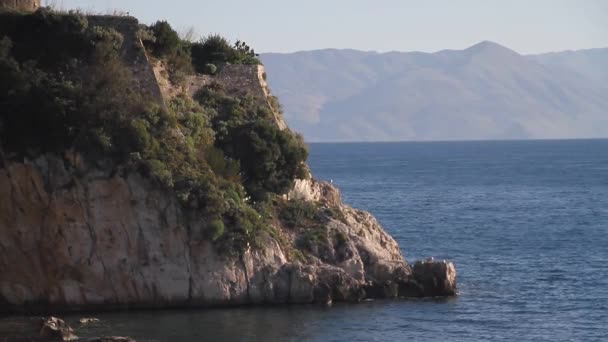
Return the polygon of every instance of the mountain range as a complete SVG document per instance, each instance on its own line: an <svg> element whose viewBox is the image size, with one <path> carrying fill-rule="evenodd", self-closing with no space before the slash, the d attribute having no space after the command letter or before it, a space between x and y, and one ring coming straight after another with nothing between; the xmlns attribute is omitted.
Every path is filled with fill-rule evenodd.
<svg viewBox="0 0 608 342"><path fill-rule="evenodd" d="M496 43L485 41L463 50L444 50L433 53L411 52L388 52L384 53L349 50L328 49L290 53L267 53L260 56L268 72L268 80L274 94L280 98L284 106L285 117L290 126L303 134L308 141L379 141L569 138L608 137L608 48L561 52L536 55L523 55Z"/></svg>

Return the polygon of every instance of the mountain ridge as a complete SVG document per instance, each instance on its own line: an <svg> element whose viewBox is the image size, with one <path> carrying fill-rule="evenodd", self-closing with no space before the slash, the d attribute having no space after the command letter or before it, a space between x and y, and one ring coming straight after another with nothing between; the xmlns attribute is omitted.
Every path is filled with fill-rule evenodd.
<svg viewBox="0 0 608 342"><path fill-rule="evenodd" d="M283 54L262 54L261 58L270 74L269 84L284 101L287 121L311 141L369 141L494 139L607 137L608 125L602 114L608 106L608 89L598 80L588 75L594 64L589 62L582 72L560 60L545 61L543 57L522 55L497 43L484 41L462 50L443 50L432 53L418 52L372 52L347 49L329 49Z"/></svg>
<svg viewBox="0 0 608 342"><path fill-rule="evenodd" d="M502 44L491 40L483 40L460 49L451 49L447 48L434 51L406 50L389 50L385 51L371 50L365 50L353 48L318 48L307 50L300 50L285 52L270 51L261 53L260 55L290 55L304 53L328 51L348 51L366 53L382 55L382 54L405 53L433 54L444 51L461 51L466 50L481 44L486 44L493 45L514 51L523 56L541 56L568 53L573 53L593 51L599 51L608 49L608 46L604 47L598 47L575 49L570 49L533 53L521 53Z"/></svg>

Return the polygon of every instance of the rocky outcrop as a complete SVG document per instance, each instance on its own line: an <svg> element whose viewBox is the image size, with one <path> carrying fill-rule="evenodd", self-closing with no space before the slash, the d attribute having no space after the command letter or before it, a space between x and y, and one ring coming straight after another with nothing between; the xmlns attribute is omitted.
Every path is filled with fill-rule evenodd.
<svg viewBox="0 0 608 342"><path fill-rule="evenodd" d="M431 258L426 260L415 262L413 269L413 276L418 287L419 295L430 296L452 296L456 295L456 270L454 264L445 260L439 261L435 261Z"/></svg>
<svg viewBox="0 0 608 342"><path fill-rule="evenodd" d="M41 325L40 333L40 337L41 337L49 341L72 341L80 339L74 333L73 329L61 319L52 316L42 320Z"/></svg>
<svg viewBox="0 0 608 342"><path fill-rule="evenodd" d="M86 163L76 154L66 153L63 157L48 155L22 162L5 162L0 171L0 273L0 299L2 311L72 310L104 308L239 305L245 304L326 303L333 301L356 301L366 297L387 297L412 294L411 289L420 283L422 291L415 295L426 295L426 289L433 295L454 294L448 288L456 283L452 281L428 288L429 279L440 279L439 269L434 269L431 278L415 276L426 271L412 273L397 244L369 213L353 209L340 203L338 191L329 184L309 181L311 188L304 192L314 194L308 199L320 202L320 209L335 211L314 233L317 240L308 240L312 228L289 229L277 225L282 239L266 237L261 249L249 249L237 258L223 256L199 234L205 219L183 211L176 199L136 173L119 172L102 161L95 165ZM445 268L455 277L453 266Z"/></svg>
<svg viewBox="0 0 608 342"><path fill-rule="evenodd" d="M341 205L341 199L339 190L330 184L325 182L319 182L311 177L308 179L295 179L294 186L287 196L291 200L299 200L321 202L329 206L337 206Z"/></svg>

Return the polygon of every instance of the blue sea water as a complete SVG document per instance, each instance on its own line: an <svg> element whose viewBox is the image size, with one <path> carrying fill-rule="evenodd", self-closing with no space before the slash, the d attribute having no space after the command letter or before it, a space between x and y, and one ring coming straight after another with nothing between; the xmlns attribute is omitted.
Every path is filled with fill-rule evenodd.
<svg viewBox="0 0 608 342"><path fill-rule="evenodd" d="M566 141L514 141L312 144L309 162L316 177L334 182L341 189L344 202L373 213L398 242L409 261L430 256L454 261L457 265L460 294L457 298L440 300L385 300L351 304L337 304L332 307L302 306L205 310L127 312L95 315L104 323L80 334L93 336L109 332L137 337L139 341L380 341L608 341L608 140L570 140Z"/></svg>

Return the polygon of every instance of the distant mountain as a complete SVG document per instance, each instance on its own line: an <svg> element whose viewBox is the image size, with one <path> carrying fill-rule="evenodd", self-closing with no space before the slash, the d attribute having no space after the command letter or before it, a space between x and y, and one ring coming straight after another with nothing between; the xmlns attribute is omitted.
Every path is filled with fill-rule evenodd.
<svg viewBox="0 0 608 342"><path fill-rule="evenodd" d="M523 56L512 50L492 42L482 42L464 50L445 50L434 53L406 52L394 52L382 53L332 49L281 54L272 53L260 55L268 71L270 85L274 93L279 96L284 106L288 123L310 141L458 140L471 139L608 137L608 86L605 75L608 49L602 49L531 56Z"/></svg>
<svg viewBox="0 0 608 342"><path fill-rule="evenodd" d="M555 52L528 56L529 58L545 65L563 68L582 73L586 76L608 84L608 48L598 48L585 50L571 51Z"/></svg>

